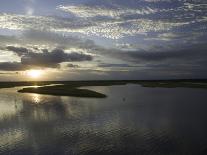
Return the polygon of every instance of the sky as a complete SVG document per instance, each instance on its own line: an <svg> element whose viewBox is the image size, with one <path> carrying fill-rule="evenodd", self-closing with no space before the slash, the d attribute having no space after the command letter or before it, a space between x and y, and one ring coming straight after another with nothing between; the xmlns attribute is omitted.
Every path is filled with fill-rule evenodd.
<svg viewBox="0 0 207 155"><path fill-rule="evenodd" d="M42 75L37 80L85 80L124 79L132 80L139 79L164 79L207 78L207 0L99 0L0 0L0 81L35 80L26 73L32 70L40 70Z"/></svg>

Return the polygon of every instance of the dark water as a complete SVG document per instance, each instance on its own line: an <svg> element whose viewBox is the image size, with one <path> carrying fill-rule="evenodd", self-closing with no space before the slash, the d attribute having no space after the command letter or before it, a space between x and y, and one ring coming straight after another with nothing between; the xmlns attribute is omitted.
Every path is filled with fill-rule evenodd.
<svg viewBox="0 0 207 155"><path fill-rule="evenodd" d="M165 88L143 88L137 85L127 85L125 86L97 87L90 87L90 88L107 94L109 98L103 99L95 99L64 97L59 97L31 94L17 94L15 89L0 89L0 154L11 155L63 155L61 154L70 155L192 155L207 154L207 90L198 89L176 88L167 89Z"/></svg>

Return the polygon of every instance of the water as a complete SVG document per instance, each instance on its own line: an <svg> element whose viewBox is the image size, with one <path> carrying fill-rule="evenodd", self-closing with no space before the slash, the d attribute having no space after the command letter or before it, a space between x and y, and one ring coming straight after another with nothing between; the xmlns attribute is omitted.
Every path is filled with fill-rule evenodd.
<svg viewBox="0 0 207 155"><path fill-rule="evenodd" d="M87 87L106 94L109 96L104 99L96 99L69 97L53 96L33 94L25 94L15 93L18 88L0 89L0 154L11 155L76 155L172 155L176 155L207 154L207 90L183 88L144 88L138 85L126 85L122 86L98 87Z"/></svg>

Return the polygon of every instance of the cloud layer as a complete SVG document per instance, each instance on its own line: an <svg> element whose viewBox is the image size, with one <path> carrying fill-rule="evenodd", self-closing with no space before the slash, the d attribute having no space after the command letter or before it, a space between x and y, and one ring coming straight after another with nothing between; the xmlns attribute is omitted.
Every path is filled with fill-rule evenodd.
<svg viewBox="0 0 207 155"><path fill-rule="evenodd" d="M47 7L38 1L26 3L23 9L23 13L17 9L12 11L2 11L0 5L0 70L8 71L23 70L37 67L42 68L64 69L65 73L71 70L86 74L86 70L99 74L105 74L109 73L114 78L118 71L131 75L135 78L135 73L150 76L152 72L156 77L182 75L186 77L186 75L191 76L207 77L204 70L207 68L207 57L206 53L207 49L207 4L206 0L107 0L101 0L67 1L59 2L51 0ZM38 6L35 9L34 5ZM72 62L78 62L73 64Z"/></svg>
<svg viewBox="0 0 207 155"><path fill-rule="evenodd" d="M86 61L90 61L93 59L91 55L80 53L75 52L67 53L65 52L61 49L55 49L50 52L46 49L44 49L40 52L35 52L29 49L21 47L8 46L7 49L13 52L18 55L21 59L21 62L1 62L0 65L0 70L15 71L21 70L25 70L36 67L51 68L59 68L61 63L66 62L75 62Z"/></svg>
<svg viewBox="0 0 207 155"><path fill-rule="evenodd" d="M205 28L206 29L205 25L207 21L207 5L205 0L195 1L186 0L182 1L178 0L171 0L163 1L159 0L153 1L143 1L130 0L127 4L122 0L121 1L113 0L111 2L107 1L99 1L99 3L93 0L89 2L84 4L77 4L61 5L57 6L57 10L59 10L68 13L68 18L64 17L52 16L34 16L22 15L3 13L0 14L0 28L6 29L17 30L26 30L30 29L35 30L47 30L57 32L64 32L81 33L85 35L92 35L104 37L114 39L118 39L123 37L134 36L145 33L158 32L175 31L183 29L186 30L197 31L200 29Z"/></svg>
<svg viewBox="0 0 207 155"><path fill-rule="evenodd" d="M20 71L30 69L30 67L19 62L0 62L0 70L5 71Z"/></svg>

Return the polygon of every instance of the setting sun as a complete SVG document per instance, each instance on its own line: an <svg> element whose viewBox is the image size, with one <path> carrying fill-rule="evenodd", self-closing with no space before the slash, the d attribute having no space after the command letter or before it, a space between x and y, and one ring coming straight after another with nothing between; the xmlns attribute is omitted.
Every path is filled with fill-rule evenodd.
<svg viewBox="0 0 207 155"><path fill-rule="evenodd" d="M32 78L37 78L41 77L42 73L43 73L42 70L29 70L28 72L27 70L27 75Z"/></svg>

